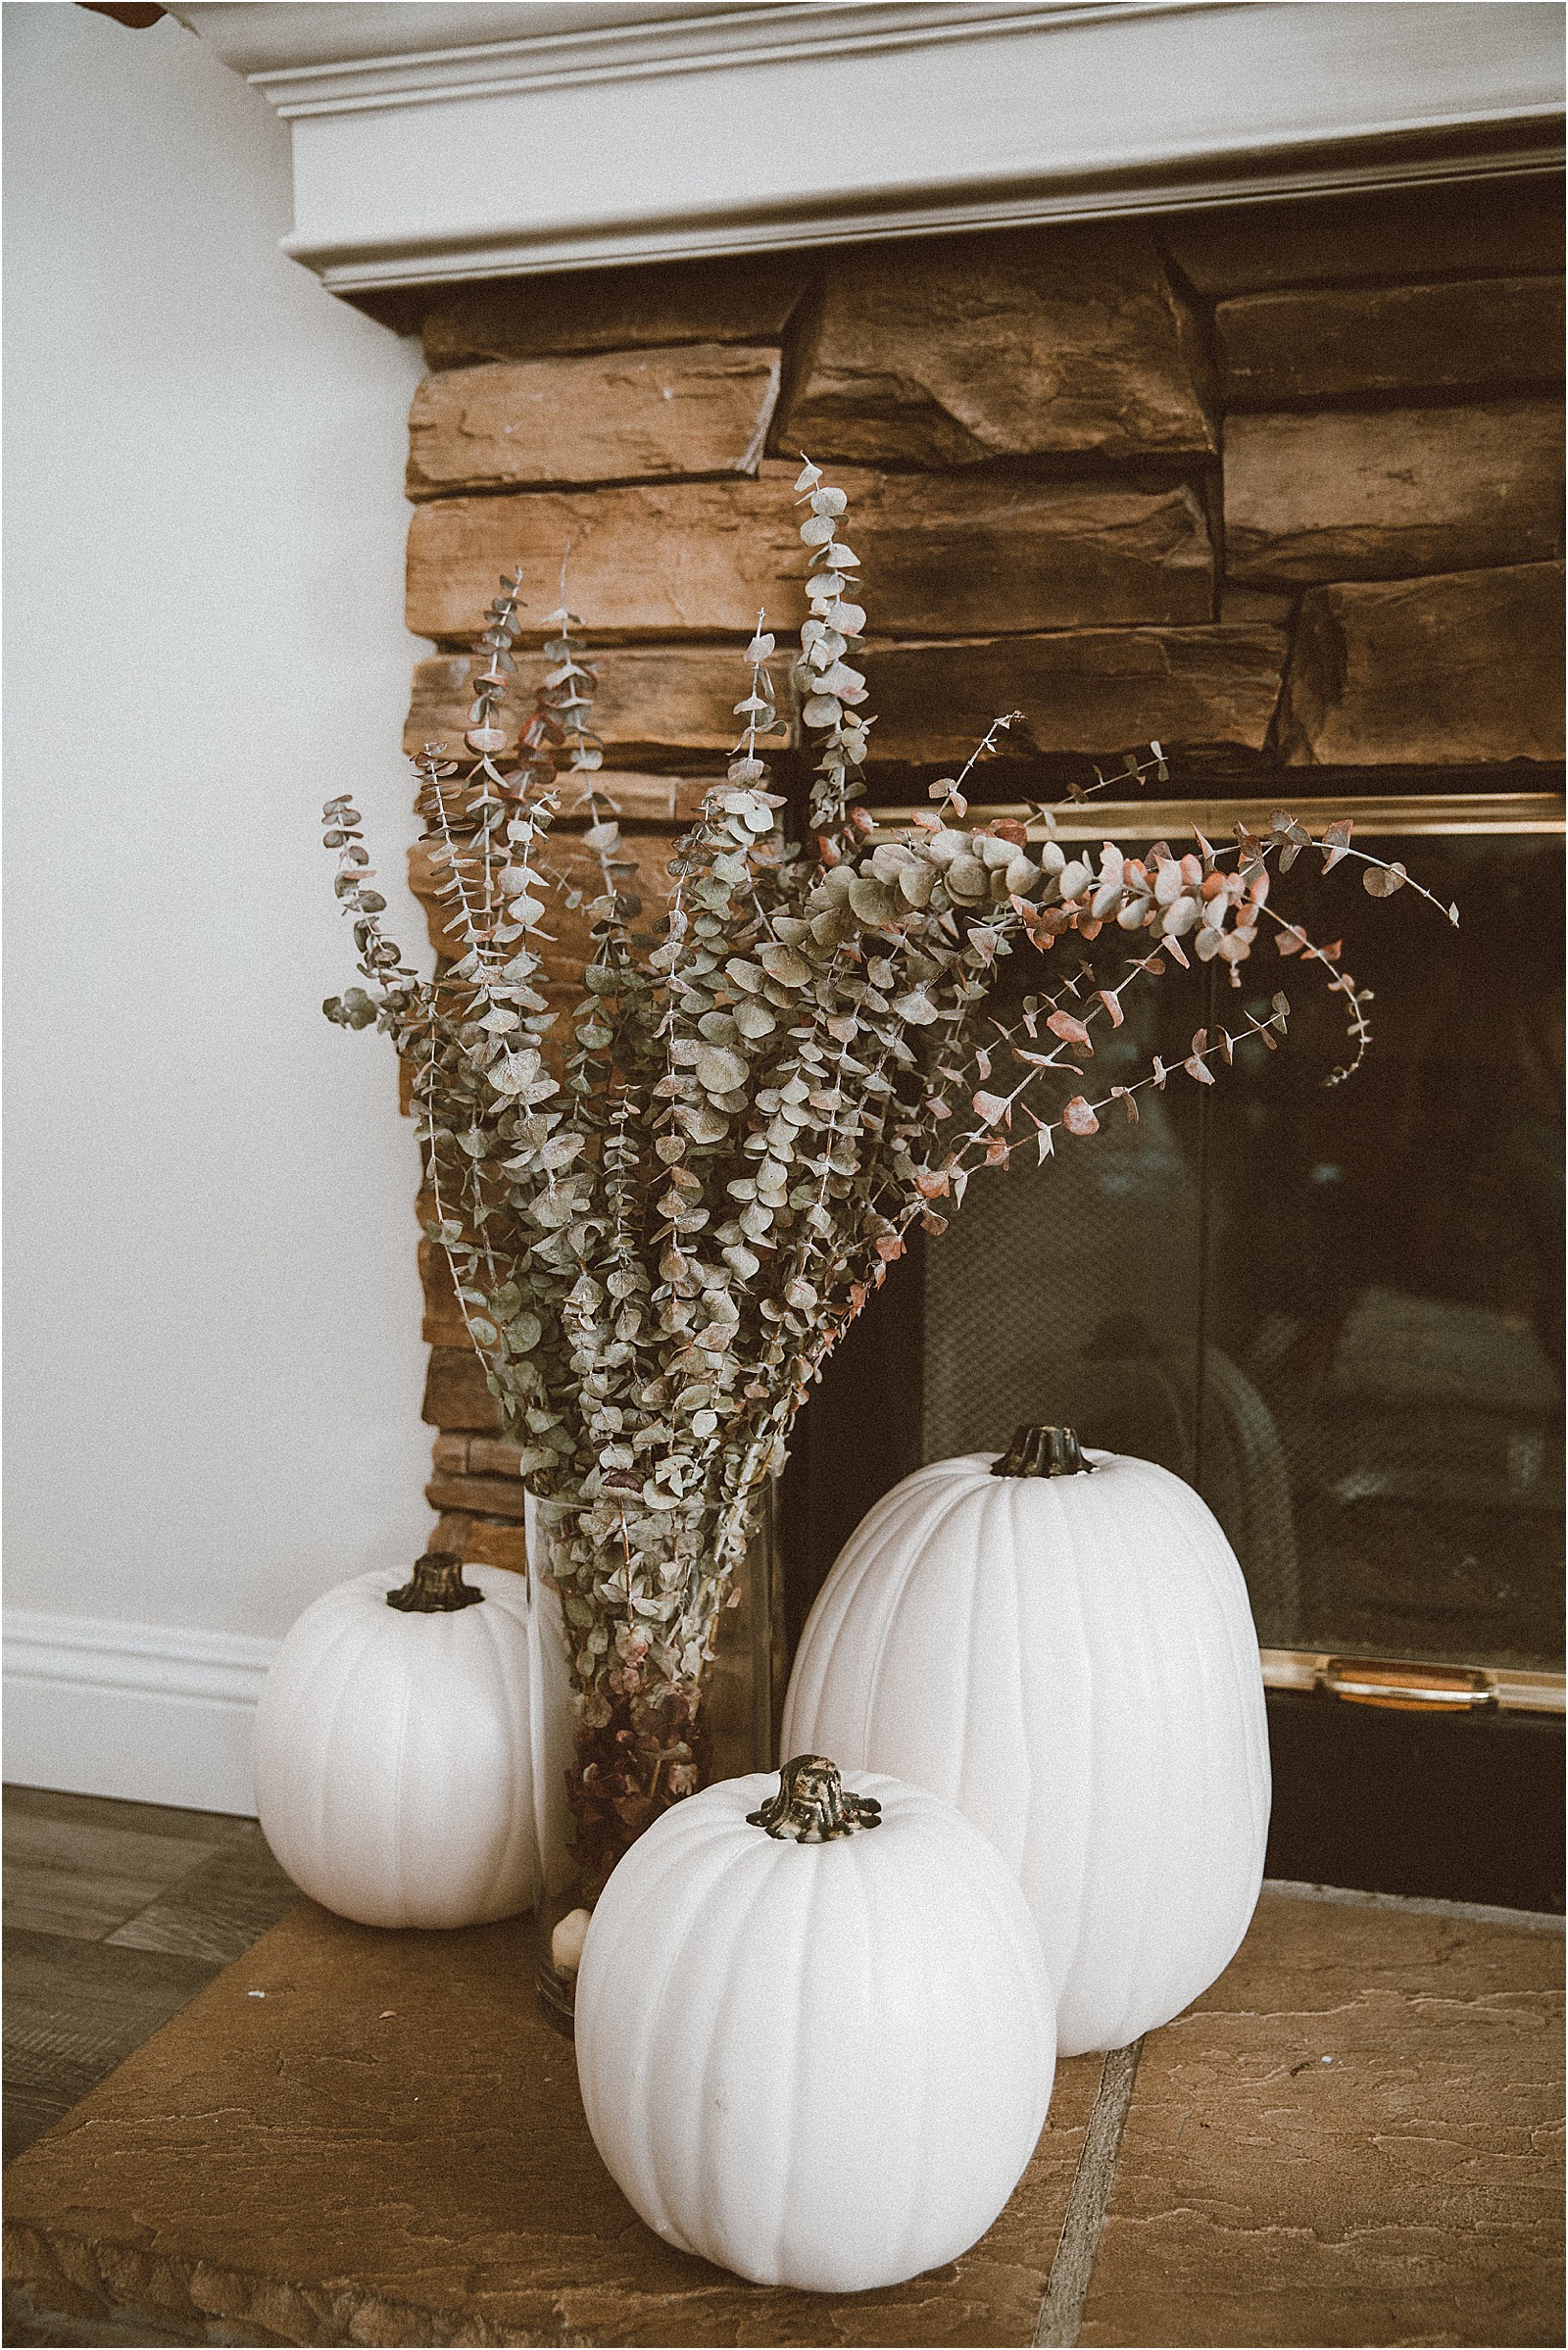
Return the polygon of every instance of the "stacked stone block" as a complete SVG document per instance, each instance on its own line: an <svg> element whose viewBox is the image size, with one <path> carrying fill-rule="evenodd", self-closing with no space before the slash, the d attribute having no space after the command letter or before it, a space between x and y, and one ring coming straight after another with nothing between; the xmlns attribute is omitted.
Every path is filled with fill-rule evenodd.
<svg viewBox="0 0 1568 2350"><path fill-rule="evenodd" d="M435 293L422 325L429 371L411 416L408 625L435 649L416 665L407 746L462 739L471 635L502 569L522 566L537 645L569 543L569 598L605 665L595 715L646 898L656 906L668 844L734 741L744 644L761 608L786 647L805 606L791 483L803 450L844 485L866 591L874 797L900 799L964 755L1001 710L1023 710L1037 761L1102 759L1156 736L1173 755L1173 791L1313 789L1313 769L1374 792L1440 788L1443 769L1513 789L1554 780L1561 754L1562 197L1557 184L1524 179L722 261L486 283ZM470 1557L520 1563L514 1474L436 1251L426 1249L428 1418L442 1430L430 1498ZM581 945L563 924L553 990L566 1002ZM447 945L417 857L434 944Z"/></svg>

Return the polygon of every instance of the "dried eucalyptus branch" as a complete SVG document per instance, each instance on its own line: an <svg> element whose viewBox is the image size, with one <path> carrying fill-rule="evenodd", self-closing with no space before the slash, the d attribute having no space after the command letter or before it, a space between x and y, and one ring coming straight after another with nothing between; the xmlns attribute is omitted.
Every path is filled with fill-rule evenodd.
<svg viewBox="0 0 1568 2350"><path fill-rule="evenodd" d="M848 501L808 462L797 483L812 575L792 684L815 760L806 848L786 838L760 743L779 726L764 613L746 651L740 741L673 854L667 912L649 934L590 725L594 681L563 585L536 702L510 754L500 712L512 669L522 575L506 576L488 616L466 741L477 762L464 775L433 746L418 762L420 808L454 955L420 981L385 936L352 800L328 802L326 834L367 983L325 1008L345 1026L381 1025L411 1062L433 1218L467 1327L534 1491L565 1505L572 1532L555 1563L574 1648L580 1854L602 1872L660 1807L697 1783L704 1765L703 1674L760 1491L831 1348L904 1251L915 1221L937 1234L980 1168L1006 1166L1024 1119L1040 1158L1176 1072L1162 1063L1091 1099L1082 1075L1100 1024L1122 1025L1122 993L1193 961L1221 960L1237 983L1265 916L1348 997L1353 1035L1365 1042L1365 1002L1334 958L1268 908L1269 857L1286 866L1311 838L1291 816L1224 851L1074 854L1010 819L969 829L963 784L1018 715L998 718L959 774L932 787L941 807L892 837L860 806L868 734L865 680L849 660L865 627L855 554L838 537ZM1004 1021L989 1009L1005 959L1117 933L1127 942L1119 977L1079 964ZM586 905L590 943L574 1006L553 1005L541 962L554 907ZM1199 1033L1177 1069L1205 1085L1244 1040L1274 1047L1288 1008L1277 995L1268 1017ZM1159 744L1125 759L1121 779L1168 773ZM1362 854L1331 827L1324 863ZM1070 1093L1037 1108L1035 1088L1064 1080ZM1408 877L1369 858L1385 895ZM587 821L564 855L561 815ZM562 808L561 757L578 795Z"/></svg>

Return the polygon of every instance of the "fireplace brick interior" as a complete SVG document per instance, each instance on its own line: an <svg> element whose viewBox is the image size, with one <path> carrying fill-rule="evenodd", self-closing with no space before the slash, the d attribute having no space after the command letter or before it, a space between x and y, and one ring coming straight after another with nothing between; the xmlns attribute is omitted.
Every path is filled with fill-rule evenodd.
<svg viewBox="0 0 1568 2350"><path fill-rule="evenodd" d="M867 593L872 801L909 798L1013 707L1026 712L1034 754L993 768L991 798L1014 798L1155 736L1171 752L1174 795L1551 789L1562 760L1562 194L1557 181L1526 178L707 262L482 282L433 292L421 321L428 368L411 412L408 626L437 649L416 665L405 745L462 741L474 629L501 570L519 563L540 623L519 651L522 681L569 542L569 599L605 666L594 718L651 912L670 844L734 741L744 640L764 606L785 664L804 600L792 483L802 450L845 486ZM477 1561L521 1567L521 1487L435 1248L422 1245L436 1540ZM438 952L445 943L428 868L416 852L413 875ZM561 924L559 1002L576 945Z"/></svg>

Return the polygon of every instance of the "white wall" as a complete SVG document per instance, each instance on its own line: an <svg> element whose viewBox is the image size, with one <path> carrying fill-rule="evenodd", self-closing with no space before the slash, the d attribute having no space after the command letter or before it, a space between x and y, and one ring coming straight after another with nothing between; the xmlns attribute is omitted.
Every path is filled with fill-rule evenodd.
<svg viewBox="0 0 1568 2350"><path fill-rule="evenodd" d="M354 977L316 818L323 796L353 780L387 876L397 881L412 823L398 742L415 644L401 629L405 420L418 351L332 299L276 249L289 224L288 133L261 98L172 19L141 32L52 3L5 8L6 230L6 1481L9 1779L225 1808L247 1808L246 1704L272 1640L318 1591L371 1565L401 1579L428 1528L413 1201L418 1166L385 1040L331 1028L318 1003ZM421 945L412 909L396 937Z"/></svg>

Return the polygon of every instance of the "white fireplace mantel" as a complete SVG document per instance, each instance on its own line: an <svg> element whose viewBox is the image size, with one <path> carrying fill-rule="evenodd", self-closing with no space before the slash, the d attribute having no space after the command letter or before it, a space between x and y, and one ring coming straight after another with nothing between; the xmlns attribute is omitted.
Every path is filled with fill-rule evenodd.
<svg viewBox="0 0 1568 2350"><path fill-rule="evenodd" d="M345 295L492 275L1103 215L1553 168L1561 160L1563 19L1555 0L794 0L699 4L374 0L193 0L172 12L263 92L292 126L296 221L285 250Z"/></svg>

